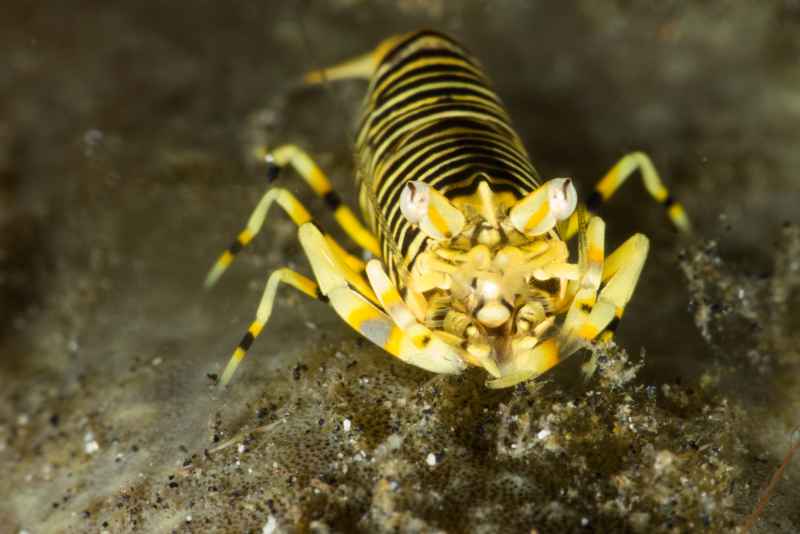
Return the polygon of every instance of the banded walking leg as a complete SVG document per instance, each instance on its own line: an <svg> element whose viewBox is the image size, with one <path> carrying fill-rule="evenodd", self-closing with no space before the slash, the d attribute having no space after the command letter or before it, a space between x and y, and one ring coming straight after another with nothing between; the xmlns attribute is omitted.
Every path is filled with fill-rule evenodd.
<svg viewBox="0 0 800 534"><path fill-rule="evenodd" d="M300 241L310 261L322 293L328 296L331 304L342 319L355 330L372 342L403 361L437 373L459 373L465 366L458 350L445 343L420 324L403 329L378 305L385 294L376 298L371 288L358 287L356 281L316 226L310 223L302 226L299 230ZM396 308L390 306L391 311L396 312Z"/></svg>
<svg viewBox="0 0 800 534"><path fill-rule="evenodd" d="M633 293L639 278L649 250L649 241L643 234L635 234L619 247L605 260L602 279L604 284L597 295L595 303L589 308L577 296L572 308L582 308L585 314L577 314L571 322L569 314L565 323L566 331L572 331L580 338L586 341L592 341L605 330L614 331Z"/></svg>
<svg viewBox="0 0 800 534"><path fill-rule="evenodd" d="M360 273L363 268L363 264L355 268L351 266L346 253L330 236L326 235L312 222L307 221L299 225L298 235L305 252L313 267L321 261L329 263L332 267L326 271L314 268L318 280L316 282L287 268L278 269L270 275L261 299L256 316L231 357L222 375L220 383L223 387L229 383L236 369L270 317L274 306L278 285L282 283L290 285L311 297L324 302L329 302L328 294L332 285L341 288L336 298L340 301L358 302L352 308L360 310L362 315L353 318L347 322L368 337L362 330L363 318L370 314L381 313L376 307L377 299ZM301 206L288 192L280 190L276 190L275 197L279 203L283 199L296 217L292 217L296 222L302 218ZM313 243L304 237L310 230L313 234ZM331 304L339 311L336 299Z"/></svg>
<svg viewBox="0 0 800 534"><path fill-rule="evenodd" d="M591 316L596 313L598 291L602 282L605 258L604 238L605 234L605 224L601 218L593 215L586 226L586 245L579 250L580 257L579 262L583 274L580 279L570 284L569 292L574 293L573 300L564 322L563 329L568 339L573 338L562 357L566 357L579 347L580 343L574 343L574 341L582 340L586 341L594 339L602 328Z"/></svg>
<svg viewBox="0 0 800 534"><path fill-rule="evenodd" d="M643 234L636 234L627 240L606 258L602 279L604 286L600 294L601 298L605 298L615 304L614 316L604 330L601 337L602 341L609 341L613 336L624 312L625 307L630 299L637 283L646 259L649 249L649 241Z"/></svg>
<svg viewBox="0 0 800 534"><path fill-rule="evenodd" d="M603 222L597 217L592 217L587 229L587 267L586 274L577 287L573 301L564 323L561 343L562 359L579 349L582 345L598 338L603 342L611 340L636 286L646 259L649 248L649 241L643 234L636 234L627 240L609 256L604 259L603 242L604 226L597 225L596 221ZM590 378L596 370L596 355L583 365L583 371L586 379Z"/></svg>
<svg viewBox="0 0 800 534"><path fill-rule="evenodd" d="M240 232L235 240L217 260L207 275L204 284L206 288L212 287L234 259L235 255L248 245L261 229L271 206L276 202L291 218L298 227L312 220L311 215L292 193L282 188L273 188L266 192L253 211L244 230ZM346 253L330 236L325 236L328 240L344 257L350 267L360 271L364 265L362 261Z"/></svg>
<svg viewBox="0 0 800 534"><path fill-rule="evenodd" d="M380 248L376 238L368 229L364 227L351 209L343 203L340 197L333 188L329 180L325 174L306 152L295 145L287 144L263 154L267 167L267 178L271 182L277 179L283 166L290 165L325 203L331 210L336 221L349 237L361 247L376 256L380 256Z"/></svg>
<svg viewBox="0 0 800 534"><path fill-rule="evenodd" d="M256 313L256 317L239 343L229 361L220 379L221 386L226 386L230 381L235 371L245 356L249 348L261 332L271 315L275 302L278 286L282 283L294 287L310 297L318 300L327 301L326 297L320 293L317 284L312 280L298 273L287 268L280 268L272 273L268 279L259 305Z"/></svg>
<svg viewBox="0 0 800 534"><path fill-rule="evenodd" d="M673 198L663 183L650 158L644 152L633 152L620 159L596 185L586 202L586 206L592 213L596 213L599 207L610 199L613 195L634 172L639 171L644 185L648 193L666 209L668 217L678 230L685 233L691 233L691 223L682 205ZM565 239L571 237L577 230L577 218L573 215L566 226Z"/></svg>
<svg viewBox="0 0 800 534"><path fill-rule="evenodd" d="M495 377L499 377L500 373L494 361L488 357L477 357L456 347L418 321L386 273L383 264L378 260L374 259L368 262L365 271L371 286L383 308L398 328L403 332L410 342L398 344L396 355L402 360L422 368L439 373L448 373L459 372L464 368L463 361L484 368ZM455 369L452 364L458 363Z"/></svg>

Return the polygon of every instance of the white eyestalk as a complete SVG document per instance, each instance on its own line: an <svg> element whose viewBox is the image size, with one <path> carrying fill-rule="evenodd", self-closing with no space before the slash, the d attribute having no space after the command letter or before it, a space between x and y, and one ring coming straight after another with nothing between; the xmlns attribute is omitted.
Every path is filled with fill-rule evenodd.
<svg viewBox="0 0 800 534"><path fill-rule="evenodd" d="M418 224L428 211L429 199L429 186L422 182L412 182L407 183L401 192L400 203L401 213L413 224Z"/></svg>
<svg viewBox="0 0 800 534"><path fill-rule="evenodd" d="M429 237L439 240L452 238L457 235L463 230L465 223L464 215L456 208L450 202L446 197L422 181L409 181L401 192L400 207L402 213L410 223L419 226L420 230Z"/></svg>
<svg viewBox="0 0 800 534"><path fill-rule="evenodd" d="M570 178L557 178L550 180L516 203L510 213L511 222L516 229L522 233L532 236L540 235L552 229L557 222L568 219L575 210L577 203L577 193Z"/></svg>
<svg viewBox="0 0 800 534"><path fill-rule="evenodd" d="M570 178L556 178L548 182L549 207L551 212L557 221L562 221L568 219L576 209L577 203L577 193Z"/></svg>

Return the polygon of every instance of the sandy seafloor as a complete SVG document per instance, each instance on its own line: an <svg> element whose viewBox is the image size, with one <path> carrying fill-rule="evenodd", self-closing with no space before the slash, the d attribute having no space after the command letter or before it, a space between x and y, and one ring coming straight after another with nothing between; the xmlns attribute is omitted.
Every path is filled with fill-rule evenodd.
<svg viewBox="0 0 800 534"><path fill-rule="evenodd" d="M766 482L785 456L800 418L800 229L800 5L797 1L627 2L453 2L336 0L328 2L24 2L4 5L0 20L0 533L95 532L729 532L744 524ZM438 378L396 362L359 339L326 306L284 289L277 311L229 390L221 393L212 384L253 315L267 273L284 264L309 273L291 223L276 211L265 231L210 293L200 289L207 267L239 229L265 187L262 169L249 158L253 145L295 142L313 152L347 199L353 200L351 136L364 85L347 82L323 90L300 87L302 72L363 52L391 33L429 26L454 34L483 60L543 176L575 176L583 194L625 151L646 149L696 223L695 239L679 239L637 181L626 187L606 210L610 247L637 230L652 237L651 255L614 347L600 349L601 370L587 386L577 378L579 359L563 364L547 382L490 393L477 370L456 378ZM786 469L753 532L800 531L800 457ZM295 177L283 180L333 229L323 204Z"/></svg>

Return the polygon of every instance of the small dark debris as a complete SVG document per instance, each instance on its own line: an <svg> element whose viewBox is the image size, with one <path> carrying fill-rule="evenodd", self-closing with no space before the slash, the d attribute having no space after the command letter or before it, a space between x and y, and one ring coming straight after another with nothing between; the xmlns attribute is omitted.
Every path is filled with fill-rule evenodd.
<svg viewBox="0 0 800 534"><path fill-rule="evenodd" d="M295 381L297 381L301 379L302 373L308 370L308 367L304 364L300 363L296 365L295 365L293 369L292 370L292 376Z"/></svg>

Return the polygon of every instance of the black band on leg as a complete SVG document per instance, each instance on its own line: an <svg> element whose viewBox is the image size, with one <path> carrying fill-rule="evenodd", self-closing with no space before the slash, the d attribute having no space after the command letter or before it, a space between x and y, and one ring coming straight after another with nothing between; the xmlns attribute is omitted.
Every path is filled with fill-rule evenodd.
<svg viewBox="0 0 800 534"><path fill-rule="evenodd" d="M335 210L343 203L339 195L335 191L331 190L324 194L323 198L326 203L330 209Z"/></svg>
<svg viewBox="0 0 800 534"><path fill-rule="evenodd" d="M243 249L244 245L238 238L229 246L228 250L232 255L236 255L237 254Z"/></svg>
<svg viewBox="0 0 800 534"><path fill-rule="evenodd" d="M268 183L274 182L279 176L281 169L282 168L273 162L275 161L267 161L266 166L266 178Z"/></svg>
<svg viewBox="0 0 800 534"><path fill-rule="evenodd" d="M250 347L255 339L252 333L248 331L243 337L238 346L238 347L244 351L247 351Z"/></svg>

